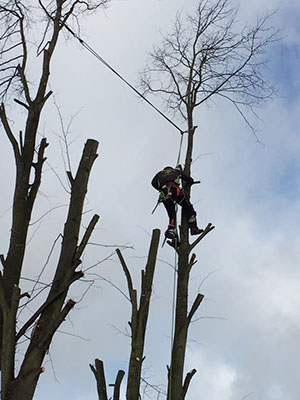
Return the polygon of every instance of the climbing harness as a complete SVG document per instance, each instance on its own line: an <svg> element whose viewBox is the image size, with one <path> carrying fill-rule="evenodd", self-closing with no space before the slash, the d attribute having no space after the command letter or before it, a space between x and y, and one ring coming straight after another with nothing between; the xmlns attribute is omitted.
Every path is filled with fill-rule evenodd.
<svg viewBox="0 0 300 400"><path fill-rule="evenodd" d="M151 214L153 214L160 203L164 202L165 201L169 198L172 198L172 188L176 187L177 195L178 197L182 192L183 194L183 190L180 186L181 182L180 176L179 176L172 182L165 184L162 188L159 194L159 196L156 204Z"/></svg>
<svg viewBox="0 0 300 400"><path fill-rule="evenodd" d="M176 164L175 163L176 167L180 165L180 161L182 148L183 142L183 136L186 131L181 131L180 130L181 136L178 153ZM163 192L161 191L158 198L157 202L151 214L153 214L156 210L159 204L165 200L166 200L169 195L169 191L166 197L165 196ZM180 184L180 177L177 177L175 181L179 186ZM176 181L177 179L177 183Z"/></svg>

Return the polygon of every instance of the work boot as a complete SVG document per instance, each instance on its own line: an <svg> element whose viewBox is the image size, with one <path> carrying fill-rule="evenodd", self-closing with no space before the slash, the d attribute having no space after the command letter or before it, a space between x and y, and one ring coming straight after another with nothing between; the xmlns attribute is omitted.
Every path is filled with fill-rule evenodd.
<svg viewBox="0 0 300 400"><path fill-rule="evenodd" d="M175 239L176 237L176 229L174 225L169 225L167 230L165 232L165 237L169 239Z"/></svg>
<svg viewBox="0 0 300 400"><path fill-rule="evenodd" d="M203 229L198 228L197 226L192 226L194 227L190 227L190 231L191 235L198 235L202 233L203 233Z"/></svg>
<svg viewBox="0 0 300 400"><path fill-rule="evenodd" d="M196 215L194 215L190 217L188 221L188 227L189 225L191 235L198 235L202 233L203 231L203 229L198 228L196 219Z"/></svg>

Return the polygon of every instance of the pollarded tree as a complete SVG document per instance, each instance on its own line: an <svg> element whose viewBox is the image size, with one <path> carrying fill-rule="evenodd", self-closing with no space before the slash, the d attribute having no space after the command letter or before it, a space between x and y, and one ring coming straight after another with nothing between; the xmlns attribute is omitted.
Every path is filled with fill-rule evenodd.
<svg viewBox="0 0 300 400"><path fill-rule="evenodd" d="M7 0L0 3L0 95L1 99L0 114L3 129L9 139L13 151L16 169L15 187L12 208L12 224L7 255L1 255L2 269L0 276L0 333L1 355L1 399L6 400L17 399L28 400L32 399L40 373L43 372L42 363L54 334L75 304L74 300L66 300L70 285L84 275L78 268L84 249L98 219L97 214L92 218L81 240L79 240L81 218L90 172L97 155L98 142L94 140L87 140L75 177L68 171L70 186L70 200L62 238L60 255L52 283L45 301L37 307L27 322L17 329L17 312L20 300L24 295L20 283L31 217L41 182L43 166L45 161L45 150L48 145L45 137L38 144L37 135L41 116L45 104L51 94L48 88L51 62L61 34L66 23L77 26L80 16L108 5L109 0L64 0L46 1L40 0L33 5L31 1ZM25 112L25 125L17 134L10 116L12 98ZM26 335L28 342L23 359L16 364L16 353L19 341ZM35 62L40 61L40 76L31 76L29 68L35 57L34 48L39 56ZM33 37L40 31L40 42L33 46ZM31 329L31 337L27 335Z"/></svg>
<svg viewBox="0 0 300 400"><path fill-rule="evenodd" d="M185 159L184 172L190 175L196 126L194 121L196 109L211 100L220 97L231 102L255 134L253 127L245 112L249 110L255 115L256 108L273 95L274 91L263 76L265 63L264 54L268 45L277 39L277 31L269 25L271 14L266 15L257 21L254 26L241 28L237 20L237 8L231 6L230 0L200 0L195 13L184 18L181 14L177 15L173 32L163 37L161 45L154 48L150 56L150 60L141 76L141 84L145 94L158 94L164 102L167 110L181 116L186 124L187 144ZM186 395L190 382L197 370L191 370L184 378L184 367L186 347L189 326L203 298L202 293L197 295L190 309L188 309L189 277L197 256L192 251L213 227L210 223L194 242L190 243L188 224L186 217L182 213L180 227L180 244L177 249L178 255L177 288L175 327L170 365L168 369L168 400L183 400ZM190 187L185 187L186 196L190 196Z"/></svg>
<svg viewBox="0 0 300 400"><path fill-rule="evenodd" d="M131 304L131 318L129 322L131 341L131 348L127 374L128 376L126 388L126 400L136 400L140 399L140 392L143 362L145 358L144 352L146 332L149 314L153 282L157 258L160 234L159 229L153 230L145 269L141 271L141 288L139 297L138 291L134 286L130 271L124 258L120 250L116 250L126 278L128 289L128 296L124 295ZM102 360L96 359L94 365L90 364L90 367L96 379L98 396L98 400L108 400L109 398L107 391L107 387L104 368L104 364ZM122 380L126 371L119 370L114 384L109 386L114 386L113 391L113 400L120 400L120 388Z"/></svg>

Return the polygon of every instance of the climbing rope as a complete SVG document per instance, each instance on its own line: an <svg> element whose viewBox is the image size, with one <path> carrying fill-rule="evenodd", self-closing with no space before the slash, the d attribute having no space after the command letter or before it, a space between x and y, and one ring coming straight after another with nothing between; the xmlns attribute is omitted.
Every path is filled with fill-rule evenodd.
<svg viewBox="0 0 300 400"><path fill-rule="evenodd" d="M112 72L120 79L131 89L147 103L158 113L166 120L175 128L179 131L181 135L178 154L176 164L176 166L180 164L181 153L182 149L183 141L183 135L187 132L183 130L168 117L151 102L139 91L128 81L115 69L98 53L87 43L69 27L66 23L62 23L62 26L70 32L74 38L76 38L84 48L88 51L98 60ZM174 280L173 285L172 313L171 334L171 353L172 351L174 338L175 316L176 287L177 263L177 254L178 238L177 238L175 242ZM170 372L170 379L169 383L171 386L171 369ZM178 232L178 228L176 222L176 232ZM176 205L176 215L177 213L177 203Z"/></svg>
<svg viewBox="0 0 300 400"><path fill-rule="evenodd" d="M175 311L176 291L176 284L177 264L177 252L175 248L175 251L174 268L173 285L173 289L172 308L172 312L171 331L171 352L172 352L174 336L175 318ZM176 249L178 245L178 239L175 239L175 247ZM177 237L178 237L177 225L176 223L176 227ZM177 204L176 206L176 214L177 212Z"/></svg>
<svg viewBox="0 0 300 400"><path fill-rule="evenodd" d="M171 399L172 387L172 356L174 340L175 322L176 306L175 308L176 296L176 278L178 271L177 249L178 245L178 237L177 214L177 210L178 206L176 203L176 231L175 248L174 265L173 286L172 311L171 332L171 358L170 362L169 379L169 390L170 396L169 396Z"/></svg>
<svg viewBox="0 0 300 400"><path fill-rule="evenodd" d="M80 43L80 44L96 58L112 72L128 86L139 96L146 102L157 112L165 119L182 134L185 132L167 116L160 110L151 102L139 91L128 81L119 73L106 61L101 57L99 53L98 53L87 43L74 32L66 23L62 23L62 26L68 30Z"/></svg>

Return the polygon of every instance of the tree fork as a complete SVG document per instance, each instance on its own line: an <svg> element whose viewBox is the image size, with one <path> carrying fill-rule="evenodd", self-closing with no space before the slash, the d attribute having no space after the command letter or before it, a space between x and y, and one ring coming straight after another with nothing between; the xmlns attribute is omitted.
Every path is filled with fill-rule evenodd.
<svg viewBox="0 0 300 400"><path fill-rule="evenodd" d="M53 336L70 311L75 305L75 301L71 299L64 304L69 287L75 280L79 279L83 274L79 271L75 271L76 267L81 263L79 258L82 254L86 246L93 229L98 220L98 216L93 217L80 243L79 243L79 233L84 201L91 169L97 156L98 141L88 139L85 145L73 184L71 190L71 196L68 214L65 225L60 256L52 286L47 299L43 306L34 314L34 318L39 318L32 333L29 345L26 352L17 377L9 383L10 391L6 396L2 395L2 400L14 400L18 398L22 398L22 400L30 400L32 399L39 376L42 371L41 365L51 342ZM25 328L29 327L33 319L30 319L21 330L17 337L24 333ZM14 347L16 338L14 331Z"/></svg>
<svg viewBox="0 0 300 400"><path fill-rule="evenodd" d="M95 365L91 364L89 366L95 377L97 386L98 399L101 400L108 400L107 389L106 379L105 377L104 364L102 360L96 359L95 360ZM120 388L123 378L125 374L125 371L121 370L119 370L116 377L115 383L108 386L114 386L113 399L114 400L120 400Z"/></svg>
<svg viewBox="0 0 300 400"><path fill-rule="evenodd" d="M154 275L160 236L160 231L156 228L152 233L152 237L149 250L145 271L142 271L141 293L140 296L139 305L137 304L136 291L133 287L132 281L129 270L121 254L120 250L116 250L118 255L127 279L129 294L132 307L132 312L130 324L131 330L131 351L128 372L127 389L126 396L127 400L139 400L140 396L140 382L141 378L142 364L145 358L143 354L144 350L145 335L149 313L149 309Z"/></svg>

